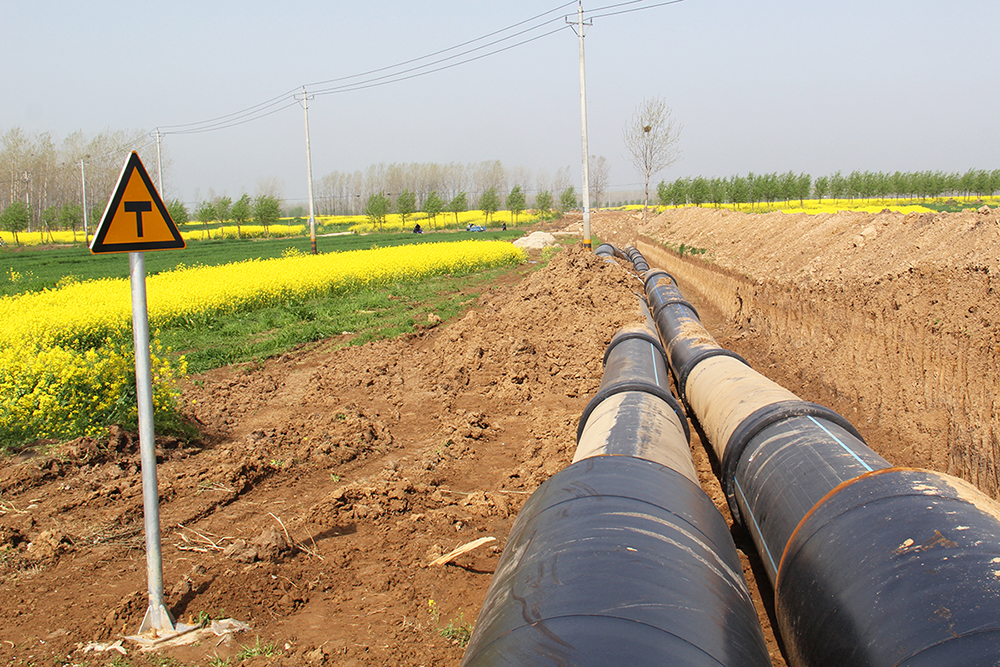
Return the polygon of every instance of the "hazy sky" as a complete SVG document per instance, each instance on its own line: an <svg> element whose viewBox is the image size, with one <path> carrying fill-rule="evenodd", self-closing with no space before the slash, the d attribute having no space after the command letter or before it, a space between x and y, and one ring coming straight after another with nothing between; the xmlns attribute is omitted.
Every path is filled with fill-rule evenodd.
<svg viewBox="0 0 1000 667"><path fill-rule="evenodd" d="M103 130L164 130L163 152L171 161L162 194L192 202L213 192L236 197L267 179L279 179L287 200L305 200L307 189L303 110L291 96L305 84L312 93L339 84L323 82L403 63L552 12L505 33L389 72L424 64L535 26L526 34L442 64L450 64L537 36L535 41L442 71L365 89L317 95L308 103L314 180L333 171L351 171L381 162L475 162L498 159L505 165L549 172L569 166L579 188L581 159L578 41L561 16L576 13L576 4L558 0L308 1L262 2L257 0L148 2L1 0L0 134L18 126L30 135L50 131L58 142L77 129L91 137ZM838 171L1000 168L1000 49L994 36L1000 17L998 0L834 0L686 0L653 8L663 0L589 0L584 13L595 17L585 40L590 152L610 160L612 189L634 188L639 179L627 160L621 137L622 126L645 96L662 96L682 126L680 160L654 180L794 170L820 175ZM226 129L190 134L176 126L220 117L273 100L272 115ZM639 7L652 7L632 13L606 14Z"/></svg>

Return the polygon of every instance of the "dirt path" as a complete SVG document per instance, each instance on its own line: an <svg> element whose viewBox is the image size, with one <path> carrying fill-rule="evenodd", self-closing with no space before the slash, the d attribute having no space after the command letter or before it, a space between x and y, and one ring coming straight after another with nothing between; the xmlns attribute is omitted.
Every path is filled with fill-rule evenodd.
<svg viewBox="0 0 1000 667"><path fill-rule="evenodd" d="M165 581L169 606L180 619L229 616L251 623L253 633L232 643L172 649L170 655L186 663L205 664L215 655L230 657L256 636L281 650L268 664L456 665L463 649L439 633L440 628L473 622L514 516L531 491L570 461L578 416L600 382L602 352L617 329L637 316L634 278L578 249L563 251L541 272L525 265L518 280L495 286L462 320L403 339L340 349L323 347L269 361L261 367L226 368L192 380L184 395L187 409L210 436L202 449L161 442L159 467ZM146 605L137 442L118 432L110 443L80 442L53 456L8 461L0 468L2 569L0 592L0 656L16 663L70 656L81 661L78 645L115 639L122 630L135 631ZM498 539L444 567L425 567L435 557L482 535ZM300 549L288 548L285 529Z"/></svg>

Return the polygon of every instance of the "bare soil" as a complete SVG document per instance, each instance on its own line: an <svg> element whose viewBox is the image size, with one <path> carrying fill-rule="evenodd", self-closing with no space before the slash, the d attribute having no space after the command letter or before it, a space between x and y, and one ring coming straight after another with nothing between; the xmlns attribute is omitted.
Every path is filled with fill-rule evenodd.
<svg viewBox="0 0 1000 667"><path fill-rule="evenodd" d="M462 318L443 326L431 321L412 336L351 347L334 340L255 365L225 368L191 378L183 394L185 410L204 434L197 446L160 438L157 446L165 588L168 606L179 620L232 617L250 624L249 633L161 650L155 654L197 666L236 656L244 646L275 646L272 655L244 658L246 665L458 665L463 649L447 631L474 621L516 513L533 489L572 460L578 417L600 383L602 354L617 329L638 319L638 278L574 245L558 252L544 269L528 263L491 288ZM1000 234L996 213L937 214L926 220L906 216L849 214L799 220L699 210L666 214L645 224L632 213L595 213L594 234L602 240L638 244L652 264L673 272L717 340L802 397L829 405L853 420L875 449L897 463L949 470L996 494L996 420L992 402L1000 312L991 299ZM107 440L85 440L0 462L0 657L8 664L105 664L122 657L118 652L83 653L89 642L109 643L137 630L147 605L138 445L135 435L115 430ZM786 664L770 628L770 590L745 532L733 529L776 666ZM729 518L711 463L696 434L691 445L704 489ZM497 538L443 566L428 566L436 557L479 537ZM686 243L709 251L692 259L661 250L661 242ZM161 664L126 641L127 665Z"/></svg>

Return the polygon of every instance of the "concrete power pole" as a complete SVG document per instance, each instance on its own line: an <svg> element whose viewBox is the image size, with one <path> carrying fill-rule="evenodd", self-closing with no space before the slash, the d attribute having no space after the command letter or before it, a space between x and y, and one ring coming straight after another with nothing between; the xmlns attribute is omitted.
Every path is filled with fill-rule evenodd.
<svg viewBox="0 0 1000 667"><path fill-rule="evenodd" d="M157 165L158 177L159 193L161 197L165 196L163 187L162 174L161 151L161 137L162 135L158 127L155 132L157 151Z"/></svg>
<svg viewBox="0 0 1000 667"><path fill-rule="evenodd" d="M86 194L85 167L85 158L89 158L89 154L80 160L81 172L82 195L83 209L83 220L85 236L85 244L89 245L89 239L88 218Z"/></svg>
<svg viewBox="0 0 1000 667"><path fill-rule="evenodd" d="M591 237L590 203L589 180L589 155L587 121L586 89L584 43L584 28L593 24L589 21L584 23L583 16L582 0L579 0L577 22L574 29L578 36L579 46L580 89L581 105L582 147L582 185L583 207L583 232L585 248L590 249L592 245Z"/></svg>
<svg viewBox="0 0 1000 667"><path fill-rule="evenodd" d="M313 189L313 179L311 161L311 154L308 111L308 98L305 86L303 86L302 100L304 109L306 154L308 187L309 209L309 217L311 248L311 254L317 254L316 226L315 223Z"/></svg>

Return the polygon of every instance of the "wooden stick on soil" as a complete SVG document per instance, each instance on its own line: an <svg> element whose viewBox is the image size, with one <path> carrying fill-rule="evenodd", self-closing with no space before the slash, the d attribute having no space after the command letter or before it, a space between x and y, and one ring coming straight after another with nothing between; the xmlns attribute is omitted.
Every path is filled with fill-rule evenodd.
<svg viewBox="0 0 1000 667"><path fill-rule="evenodd" d="M428 566L434 566L443 565L449 562L455 558L463 554L473 550L485 544L495 541L496 537L488 536L469 542L438 558L431 562Z"/></svg>
<svg viewBox="0 0 1000 667"><path fill-rule="evenodd" d="M309 555L317 558L321 560L325 560L324 558L314 551L309 549L293 540L290 535L282 520L270 511L269 513L279 524L282 528L289 546L295 549L298 549Z"/></svg>

